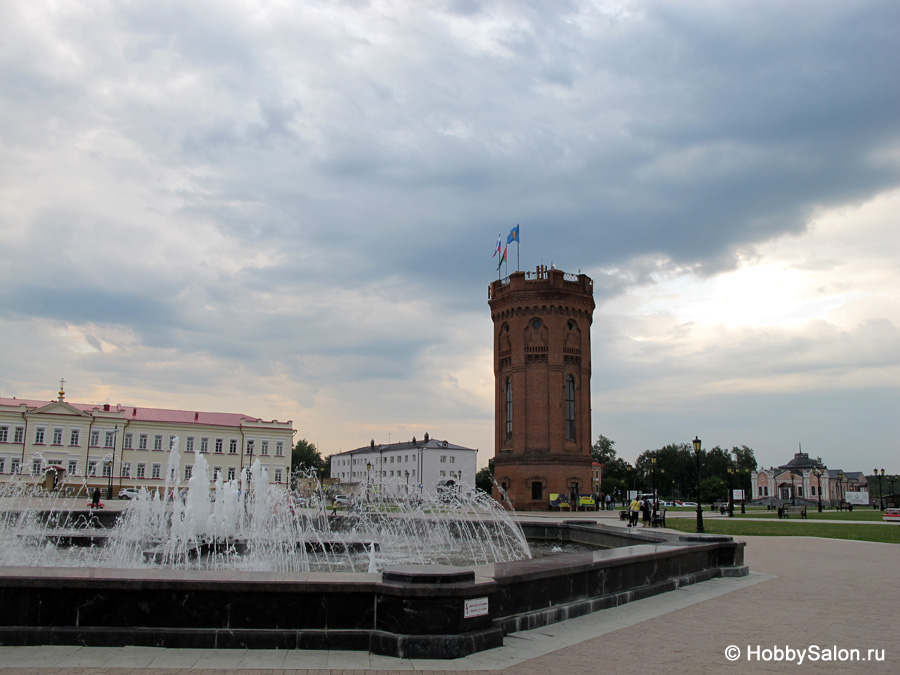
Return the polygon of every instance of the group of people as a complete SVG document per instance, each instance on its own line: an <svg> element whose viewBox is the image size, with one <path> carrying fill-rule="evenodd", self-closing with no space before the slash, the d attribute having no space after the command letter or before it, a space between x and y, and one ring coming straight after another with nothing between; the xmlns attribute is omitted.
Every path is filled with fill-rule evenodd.
<svg viewBox="0 0 900 675"><path fill-rule="evenodd" d="M640 515L642 519L642 526L647 527L651 526L652 508L652 500L646 497L641 499L635 497L631 502L629 506L629 518L628 527L637 527L638 521Z"/></svg>
<svg viewBox="0 0 900 675"><path fill-rule="evenodd" d="M601 493L597 501L597 510L607 510L612 511L615 505L615 499L609 494L605 494Z"/></svg>

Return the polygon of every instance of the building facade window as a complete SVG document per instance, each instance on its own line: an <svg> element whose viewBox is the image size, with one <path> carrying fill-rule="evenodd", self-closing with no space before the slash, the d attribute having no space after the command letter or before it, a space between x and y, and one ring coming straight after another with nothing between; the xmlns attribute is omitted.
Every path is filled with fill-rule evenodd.
<svg viewBox="0 0 900 675"><path fill-rule="evenodd" d="M14 457L11 461L10 472L13 474L20 474L20 460Z"/></svg>
<svg viewBox="0 0 900 675"><path fill-rule="evenodd" d="M35 438L34 443L38 445L44 444L45 436L45 427L37 427L35 431Z"/></svg>
<svg viewBox="0 0 900 675"><path fill-rule="evenodd" d="M136 466L136 478L140 479L144 479L146 476L146 463L138 463Z"/></svg>
<svg viewBox="0 0 900 675"><path fill-rule="evenodd" d="M77 460L68 460L68 466L67 471L70 476L78 476L78 464Z"/></svg>
<svg viewBox="0 0 900 675"><path fill-rule="evenodd" d="M0 427L0 443L7 443L9 436L9 426L4 425Z"/></svg>
<svg viewBox="0 0 900 675"><path fill-rule="evenodd" d="M123 462L121 465L121 477L126 478L131 478L131 462Z"/></svg>
<svg viewBox="0 0 900 675"><path fill-rule="evenodd" d="M100 439L99 431L93 430L95 431L91 431L90 438L90 447L99 447Z"/></svg>
<svg viewBox="0 0 900 675"><path fill-rule="evenodd" d="M162 451L163 438L162 434L154 434L153 449L155 451Z"/></svg>
<svg viewBox="0 0 900 675"><path fill-rule="evenodd" d="M227 474L227 480L234 480L235 476L235 467L228 467Z"/></svg>
<svg viewBox="0 0 900 675"><path fill-rule="evenodd" d="M113 448L115 443L115 439L116 431L106 431L105 433L104 448Z"/></svg>
<svg viewBox="0 0 900 675"><path fill-rule="evenodd" d="M506 406L505 405L506 412L505 423L506 431L506 440L512 440L513 410L513 396L511 378L507 377L505 386Z"/></svg>
<svg viewBox="0 0 900 675"><path fill-rule="evenodd" d="M283 474L281 468L276 468L274 471L274 481L277 483L281 483Z"/></svg>
<svg viewBox="0 0 900 675"><path fill-rule="evenodd" d="M97 477L97 461L88 461L88 477Z"/></svg>
<svg viewBox="0 0 900 675"><path fill-rule="evenodd" d="M124 434L123 441L123 449L133 449L133 433L129 432Z"/></svg>
<svg viewBox="0 0 900 675"><path fill-rule="evenodd" d="M260 454L263 456L269 456L269 441L266 439L262 439L260 445Z"/></svg>
<svg viewBox="0 0 900 675"><path fill-rule="evenodd" d="M566 440L575 441L575 381L574 376L569 375L566 380L565 403L565 418Z"/></svg>
<svg viewBox="0 0 900 675"><path fill-rule="evenodd" d="M14 443L24 443L24 436L25 430L24 426L16 426L14 432Z"/></svg>
<svg viewBox="0 0 900 675"><path fill-rule="evenodd" d="M280 440L276 442L276 449L275 456L280 457L284 456L284 442Z"/></svg>
<svg viewBox="0 0 900 675"><path fill-rule="evenodd" d="M157 463L153 463L151 467L151 479L161 479L161 464Z"/></svg>
<svg viewBox="0 0 900 675"><path fill-rule="evenodd" d="M62 445L63 439L63 428L53 428L53 445Z"/></svg>
<svg viewBox="0 0 900 675"><path fill-rule="evenodd" d="M0 474L4 473L5 471L5 466L6 458L2 456L0 456Z"/></svg>
<svg viewBox="0 0 900 675"><path fill-rule="evenodd" d="M192 465L185 465L184 468L184 480L186 481L190 479L192 474Z"/></svg>
<svg viewBox="0 0 900 675"><path fill-rule="evenodd" d="M194 452L194 443L195 439L191 436L186 438L185 451L192 453Z"/></svg>
<svg viewBox="0 0 900 675"><path fill-rule="evenodd" d="M32 475L36 475L41 473L42 460L38 459L33 459L32 466Z"/></svg>
<svg viewBox="0 0 900 675"><path fill-rule="evenodd" d="M143 433L139 435L139 441L138 450L148 450L148 434Z"/></svg>
<svg viewBox="0 0 900 675"><path fill-rule="evenodd" d="M201 437L200 452L203 453L208 453L209 449L209 437Z"/></svg>
<svg viewBox="0 0 900 675"><path fill-rule="evenodd" d="M222 454L223 452L223 439L219 438L215 438L215 454Z"/></svg>
<svg viewBox="0 0 900 675"><path fill-rule="evenodd" d="M80 429L74 428L70 430L70 446L78 446L80 443Z"/></svg>
<svg viewBox="0 0 900 675"><path fill-rule="evenodd" d="M253 439L247 439L246 444L246 453L249 455L253 455L254 452L255 442Z"/></svg>
<svg viewBox="0 0 900 675"><path fill-rule="evenodd" d="M235 439L230 439L229 442L229 454L237 454L237 440Z"/></svg>

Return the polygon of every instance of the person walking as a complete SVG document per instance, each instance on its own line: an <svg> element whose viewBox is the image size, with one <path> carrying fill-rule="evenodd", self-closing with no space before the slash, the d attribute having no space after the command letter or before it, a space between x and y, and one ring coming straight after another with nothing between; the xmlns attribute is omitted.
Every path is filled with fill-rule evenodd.
<svg viewBox="0 0 900 675"><path fill-rule="evenodd" d="M92 500L91 504L92 508L99 508L101 494L99 488L95 488L95 489L92 495Z"/></svg>
<svg viewBox="0 0 900 675"><path fill-rule="evenodd" d="M638 516L640 512L641 508L641 504L636 495L632 500L629 506L629 518L628 527L637 527Z"/></svg>
<svg viewBox="0 0 900 675"><path fill-rule="evenodd" d="M651 512L650 499L645 497L641 502L641 510L643 523L643 527L650 527L651 523Z"/></svg>

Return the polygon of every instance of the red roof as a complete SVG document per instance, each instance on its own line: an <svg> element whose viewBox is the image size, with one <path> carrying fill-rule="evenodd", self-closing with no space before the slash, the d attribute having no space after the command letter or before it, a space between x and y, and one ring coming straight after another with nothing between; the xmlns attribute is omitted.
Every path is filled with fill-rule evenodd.
<svg viewBox="0 0 900 675"><path fill-rule="evenodd" d="M187 424L195 424L239 427L244 422L253 422L262 421L258 418L236 413L230 413L174 410L119 405L108 405L108 412L124 412L126 420ZM57 401L41 401L17 398L13 399L0 397L0 406L19 406L24 404L28 409L35 409L44 407ZM88 414L95 410L99 412L106 412L105 405L74 403L66 401L69 405Z"/></svg>

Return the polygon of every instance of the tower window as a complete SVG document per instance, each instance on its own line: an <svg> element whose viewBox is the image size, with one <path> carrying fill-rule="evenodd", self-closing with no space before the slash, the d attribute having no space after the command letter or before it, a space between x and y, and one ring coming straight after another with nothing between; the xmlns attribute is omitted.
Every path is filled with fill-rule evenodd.
<svg viewBox="0 0 900 675"><path fill-rule="evenodd" d="M535 319L532 323L532 327L534 330L538 330L542 327L542 323L539 319Z"/></svg>
<svg viewBox="0 0 900 675"><path fill-rule="evenodd" d="M575 381L573 376L570 374L566 380L565 403L565 418L566 440L575 441Z"/></svg>
<svg viewBox="0 0 900 675"><path fill-rule="evenodd" d="M511 441L512 437L513 404L511 378L507 378L505 387L506 405L506 439Z"/></svg>

